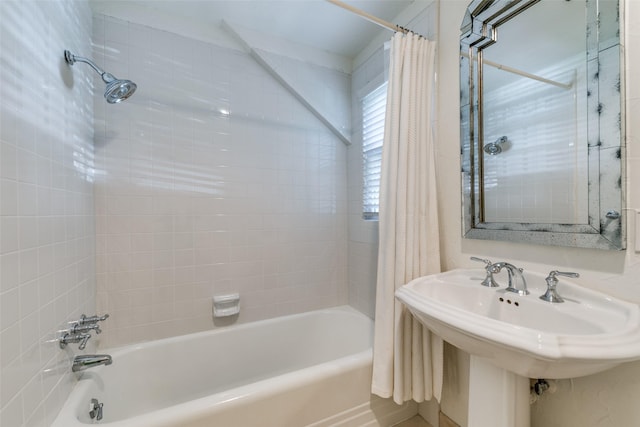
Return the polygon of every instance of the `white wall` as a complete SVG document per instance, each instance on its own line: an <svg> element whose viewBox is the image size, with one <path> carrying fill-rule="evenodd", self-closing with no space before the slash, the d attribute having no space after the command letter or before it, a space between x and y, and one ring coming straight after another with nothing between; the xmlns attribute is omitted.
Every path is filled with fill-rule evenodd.
<svg viewBox="0 0 640 427"><path fill-rule="evenodd" d="M243 50L213 43L97 14L94 21L94 59L117 76L134 80L139 85L135 96L118 106L108 105L100 100L96 102L96 205L98 309L113 315L100 343L109 346L154 339L212 328L211 296L240 292L242 309L238 323L347 303L346 146ZM320 78L318 91L325 90Z"/></svg>
<svg viewBox="0 0 640 427"><path fill-rule="evenodd" d="M629 241L627 251L620 252L528 245L524 244L461 239L460 219L459 134L459 102L458 55L459 27L468 2L464 0L441 0L440 28L439 71L440 80L438 108L441 119L439 124L438 159L440 190L440 216L444 233L442 243L444 269L478 266L467 259L472 255L485 257L494 260L506 260L524 268L544 272L554 269L580 272L579 284L640 304L640 287L637 281L640 259L635 250L640 244L634 241L635 225L631 223L628 230ZM600 374L579 379L559 381L559 392L545 397L532 408L533 427L610 427L631 426L640 425L640 408L635 403L640 393L640 383L636 380L640 372L640 362L635 362ZM640 96L640 86L634 76L640 72L640 1L627 0L625 15L625 41L627 80L627 171L628 207L638 208L640 204L640 172L640 129L636 119ZM466 421L465 407L453 403L450 408L443 402L444 411L457 420Z"/></svg>
<svg viewBox="0 0 640 427"><path fill-rule="evenodd" d="M55 342L47 342L57 337L56 332L82 313L93 314L95 307L94 227L92 182L93 178L93 136L92 69L80 64L70 68L64 61L63 50L69 49L80 55L91 55L91 13L85 1L0 1L0 375L0 425L10 427L33 426L50 426L76 379L70 368L70 359L78 350L75 344L62 351Z"/></svg>

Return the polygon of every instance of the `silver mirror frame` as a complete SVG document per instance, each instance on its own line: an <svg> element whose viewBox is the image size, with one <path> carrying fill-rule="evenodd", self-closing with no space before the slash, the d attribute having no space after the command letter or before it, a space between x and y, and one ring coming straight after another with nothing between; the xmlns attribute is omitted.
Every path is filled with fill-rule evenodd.
<svg viewBox="0 0 640 427"><path fill-rule="evenodd" d="M463 208L463 234L464 238L510 241L535 244L615 250L626 249L625 198L625 148L623 102L624 87L622 50L620 46L621 15L619 1L612 0L616 10L598 15L598 0L586 0L587 14L586 18L588 91L587 103L588 127L587 133L589 178L588 186L589 202L588 224L558 224L485 222L481 183L483 179L482 96L482 50L497 42L498 27L541 0L473 0L468 8L461 26L460 56L461 112L461 161ZM615 38L604 41L599 41L599 31L602 27L614 32Z"/></svg>

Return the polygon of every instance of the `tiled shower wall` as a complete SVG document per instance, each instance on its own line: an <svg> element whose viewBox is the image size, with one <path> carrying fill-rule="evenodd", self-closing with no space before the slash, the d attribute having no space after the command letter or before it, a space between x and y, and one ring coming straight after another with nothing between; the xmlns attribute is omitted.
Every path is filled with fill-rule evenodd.
<svg viewBox="0 0 640 427"><path fill-rule="evenodd" d="M242 322L347 303L347 243L346 146L324 127L310 112L244 52L101 15L94 17L94 59L115 75L133 80L139 85L136 94L121 105L108 105L97 95L95 109L96 135L96 204L98 311L112 314L101 336L101 345L118 345L208 329L218 324L212 320L211 296L240 292L241 312L236 321Z"/></svg>
<svg viewBox="0 0 640 427"><path fill-rule="evenodd" d="M93 70L80 64L70 68L64 61L63 50L69 49L80 55L91 56L91 13L85 1L0 1L0 425L8 427L49 426L65 400L74 380L70 368L70 359L78 350L75 344L62 351L54 341L56 331L83 313L91 314L95 309L95 248L92 181L93 177L93 111L92 94Z"/></svg>
<svg viewBox="0 0 640 427"><path fill-rule="evenodd" d="M375 314L375 296L377 272L378 234L378 220L363 220L362 215L362 192L363 184L362 171L363 165L362 142L362 98L385 82L387 77L385 73L385 49L381 46L362 64L354 70L352 82L352 95L353 143L349 151L349 270L349 300L351 305L373 318Z"/></svg>

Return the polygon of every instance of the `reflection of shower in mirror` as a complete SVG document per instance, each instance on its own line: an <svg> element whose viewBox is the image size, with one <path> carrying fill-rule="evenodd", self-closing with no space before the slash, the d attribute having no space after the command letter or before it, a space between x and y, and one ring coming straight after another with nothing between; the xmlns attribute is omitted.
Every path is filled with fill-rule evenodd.
<svg viewBox="0 0 640 427"><path fill-rule="evenodd" d="M502 136L495 141L491 143L485 144L484 148L484 152L490 155L496 155L502 153L503 149L507 150L505 143L509 142L507 136Z"/></svg>

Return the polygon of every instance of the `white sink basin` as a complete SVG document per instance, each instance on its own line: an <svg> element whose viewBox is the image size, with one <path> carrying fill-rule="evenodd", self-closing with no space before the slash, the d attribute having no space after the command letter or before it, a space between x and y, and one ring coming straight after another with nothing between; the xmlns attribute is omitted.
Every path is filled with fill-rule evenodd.
<svg viewBox="0 0 640 427"><path fill-rule="evenodd" d="M640 359L640 306L583 288L566 280L560 280L557 289L566 302L553 304L538 299L546 291L545 275L524 272L531 295L521 296L504 290L506 286L506 273L497 274L496 279L503 287L491 288L480 285L485 271L478 269L460 269L416 279L397 290L396 295L425 326L453 345L473 355L485 358L497 366L525 377L554 379L579 377L606 370L624 362Z"/></svg>

